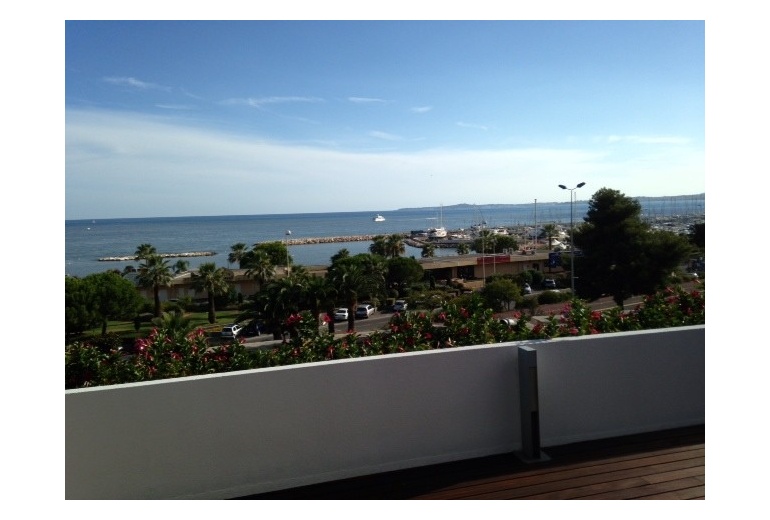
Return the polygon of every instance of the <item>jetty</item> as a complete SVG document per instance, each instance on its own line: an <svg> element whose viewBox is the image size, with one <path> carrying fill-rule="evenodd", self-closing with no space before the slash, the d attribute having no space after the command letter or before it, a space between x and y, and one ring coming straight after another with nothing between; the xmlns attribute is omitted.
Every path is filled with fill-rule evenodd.
<svg viewBox="0 0 770 520"><path fill-rule="evenodd" d="M193 252L171 253L162 253L157 256L164 258L177 258L194 257L213 256L218 253L211 251L203 251L201 252ZM98 261L130 261L137 260L136 254L129 256L119 256L98 258Z"/></svg>
<svg viewBox="0 0 770 520"><path fill-rule="evenodd" d="M381 236L384 234L380 233L379 234L361 235L326 237L293 238L282 241L289 246L334 243L356 242L365 241L372 241L375 236ZM269 243L277 241L275 239L271 241L265 241L260 243ZM396 233L405 237L409 235L403 233Z"/></svg>

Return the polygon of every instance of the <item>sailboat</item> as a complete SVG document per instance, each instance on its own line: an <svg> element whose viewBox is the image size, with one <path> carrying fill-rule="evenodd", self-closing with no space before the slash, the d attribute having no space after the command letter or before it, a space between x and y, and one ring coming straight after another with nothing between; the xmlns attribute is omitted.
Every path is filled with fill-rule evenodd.
<svg viewBox="0 0 770 520"><path fill-rule="evenodd" d="M428 237L436 239L441 238L447 238L447 232L443 224L443 206L442 204L440 215L440 226L438 227L428 229Z"/></svg>

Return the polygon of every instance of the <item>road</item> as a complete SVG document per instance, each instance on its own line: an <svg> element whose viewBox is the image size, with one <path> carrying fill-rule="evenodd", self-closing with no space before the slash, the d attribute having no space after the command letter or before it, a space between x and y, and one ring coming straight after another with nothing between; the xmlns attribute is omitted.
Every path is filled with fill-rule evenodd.
<svg viewBox="0 0 770 520"><path fill-rule="evenodd" d="M356 319L355 324L355 333L368 333L379 329L383 329L394 313L385 311L385 312L377 311L371 317L364 319ZM274 340L272 334L263 334L259 336L244 336L246 349L261 348L265 348L282 342L282 340ZM347 333L347 321L335 322L335 334L340 335ZM327 331L327 326L323 324L323 329Z"/></svg>
<svg viewBox="0 0 770 520"><path fill-rule="evenodd" d="M383 329L395 312L389 311L377 311L371 317L364 319L357 319L355 323L355 332L361 334ZM272 334L262 334L261 336L245 337L245 345L247 349L272 347L283 340L274 340ZM552 304L540 305L537 310L537 316L532 320L549 316L551 314L560 315L568 301ZM611 297L604 297L588 303L588 307L593 310L607 310L617 306ZM634 308L645 298L642 296L634 296L624 301L624 309L629 310ZM335 334L342 335L347 332L347 321L335 323ZM691 290L698 286L698 282L688 282L681 285L687 290ZM500 312L500 317L510 317L515 311ZM542 291L534 291L534 295Z"/></svg>

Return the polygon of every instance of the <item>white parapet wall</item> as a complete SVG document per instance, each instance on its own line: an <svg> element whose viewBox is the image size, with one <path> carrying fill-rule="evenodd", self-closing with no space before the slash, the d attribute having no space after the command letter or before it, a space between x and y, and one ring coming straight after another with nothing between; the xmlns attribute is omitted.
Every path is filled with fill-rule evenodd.
<svg viewBox="0 0 770 520"><path fill-rule="evenodd" d="M411 467L521 450L517 353L520 346L535 348L538 356L543 447L566 442L705 423L705 326L528 342L520 342L354 359L141 383L65 391L66 467L65 495L67 499L222 499Z"/></svg>

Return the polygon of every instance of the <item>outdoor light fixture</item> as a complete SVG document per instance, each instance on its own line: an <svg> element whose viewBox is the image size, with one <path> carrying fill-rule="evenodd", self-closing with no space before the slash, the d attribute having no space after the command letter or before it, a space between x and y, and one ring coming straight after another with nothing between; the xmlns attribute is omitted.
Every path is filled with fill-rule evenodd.
<svg viewBox="0 0 770 520"><path fill-rule="evenodd" d="M573 299L576 296L575 291L575 281L574 258L575 254L574 235L574 198L573 194L575 190L584 186L586 182L581 182L574 188L567 188L567 186L560 184L559 187L570 191L570 242L571 264L571 290Z"/></svg>
<svg viewBox="0 0 770 520"><path fill-rule="evenodd" d="M288 277L290 270L289 242L289 238L288 237L292 234L291 230L286 230L285 234L286 238L285 247L286 245L286 266L287 264L286 271Z"/></svg>

